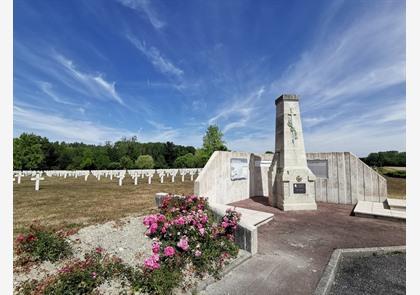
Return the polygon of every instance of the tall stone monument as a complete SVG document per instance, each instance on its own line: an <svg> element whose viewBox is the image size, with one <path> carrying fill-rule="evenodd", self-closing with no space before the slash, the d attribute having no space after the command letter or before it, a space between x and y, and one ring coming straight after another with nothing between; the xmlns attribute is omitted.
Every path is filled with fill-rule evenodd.
<svg viewBox="0 0 420 295"><path fill-rule="evenodd" d="M286 211L295 210L316 210L317 206L315 200L315 181L316 177L307 166L307 162L304 144L299 105L299 99L297 95L284 94L275 100L276 110L276 123L275 154L273 160L272 166L275 170L273 171L274 181L272 185L272 191L269 197L269 201L271 205Z"/></svg>

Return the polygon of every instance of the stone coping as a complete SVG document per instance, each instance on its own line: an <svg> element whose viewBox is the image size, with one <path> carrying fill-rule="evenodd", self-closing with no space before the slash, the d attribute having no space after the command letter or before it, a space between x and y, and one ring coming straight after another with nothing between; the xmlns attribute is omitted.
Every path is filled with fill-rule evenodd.
<svg viewBox="0 0 420 295"><path fill-rule="evenodd" d="M322 276L313 294L316 295L328 295L330 291L335 278L339 263L342 257L347 256L367 257L376 254L384 254L396 252L406 252L406 246L392 246L390 247L380 247L364 248L342 249L336 249L332 254L328 264L325 268Z"/></svg>
<svg viewBox="0 0 420 295"><path fill-rule="evenodd" d="M214 203L209 203L210 207L214 210L219 212L223 214L225 213L227 209L231 208L240 213L241 213L241 218L240 223L258 227L272 220L274 215L275 214L265 212L237 207L231 205L227 205Z"/></svg>
<svg viewBox="0 0 420 295"><path fill-rule="evenodd" d="M282 94L282 95L278 97L275 101L275 105L276 105L281 101L299 101L299 99L298 95L292 94Z"/></svg>
<svg viewBox="0 0 420 295"><path fill-rule="evenodd" d="M406 218L406 212L401 210L385 209L384 203L365 201L359 201L354 209L354 213L356 216L367 217L378 217L394 219L405 220Z"/></svg>

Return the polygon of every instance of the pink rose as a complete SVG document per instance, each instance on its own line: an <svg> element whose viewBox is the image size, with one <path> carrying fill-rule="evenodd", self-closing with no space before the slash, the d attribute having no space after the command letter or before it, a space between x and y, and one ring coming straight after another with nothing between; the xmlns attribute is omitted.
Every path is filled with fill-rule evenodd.
<svg viewBox="0 0 420 295"><path fill-rule="evenodd" d="M174 255L175 254L175 250L172 246L168 246L164 248L164 255L170 257Z"/></svg>
<svg viewBox="0 0 420 295"><path fill-rule="evenodd" d="M151 256L154 261L159 261L159 257L160 258L158 254L154 254Z"/></svg>
<svg viewBox="0 0 420 295"><path fill-rule="evenodd" d="M160 214L159 214L157 218L157 221L160 222L165 222L166 221L166 217L164 215Z"/></svg>
<svg viewBox="0 0 420 295"><path fill-rule="evenodd" d="M180 216L179 218L175 220L175 224L179 225L183 225L185 224L185 220L183 216Z"/></svg>
<svg viewBox="0 0 420 295"><path fill-rule="evenodd" d="M151 226L150 225L157 222L157 217L154 215L148 215L150 216L146 216L143 221L143 224L147 226Z"/></svg>
<svg viewBox="0 0 420 295"><path fill-rule="evenodd" d="M200 250L196 250L195 253L196 258L197 257L201 256L201 254L202 254Z"/></svg>
<svg viewBox="0 0 420 295"><path fill-rule="evenodd" d="M189 237L183 236L177 244L178 247L185 251L187 251L189 248L188 242L188 238Z"/></svg>
<svg viewBox="0 0 420 295"><path fill-rule="evenodd" d="M200 228L199 231L200 235L203 236L205 232L205 229L204 228Z"/></svg>
<svg viewBox="0 0 420 295"><path fill-rule="evenodd" d="M157 223L152 223L149 229L152 234L155 232L156 232L156 231L158 227Z"/></svg>
<svg viewBox="0 0 420 295"><path fill-rule="evenodd" d="M207 223L208 219L209 218L205 215L204 214L201 218L201 220L200 220L202 224L203 224Z"/></svg>

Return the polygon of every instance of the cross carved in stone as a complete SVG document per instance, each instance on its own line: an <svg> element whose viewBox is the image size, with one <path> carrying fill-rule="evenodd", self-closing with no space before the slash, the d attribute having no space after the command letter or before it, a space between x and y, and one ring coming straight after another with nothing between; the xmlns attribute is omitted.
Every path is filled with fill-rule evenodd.
<svg viewBox="0 0 420 295"><path fill-rule="evenodd" d="M292 141L293 145L294 143L297 138L297 132L294 126L293 121L293 117L296 116L296 113L293 112L293 108L290 108L290 112L286 115L288 115L288 121L287 125L289 126L292 137Z"/></svg>

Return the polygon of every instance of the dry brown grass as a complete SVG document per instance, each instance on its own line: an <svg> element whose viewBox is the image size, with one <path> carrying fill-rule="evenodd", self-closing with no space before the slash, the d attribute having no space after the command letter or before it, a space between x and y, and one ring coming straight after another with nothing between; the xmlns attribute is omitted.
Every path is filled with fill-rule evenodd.
<svg viewBox="0 0 420 295"><path fill-rule="evenodd" d="M66 229L119 219L129 215L138 214L146 214L155 210L154 194L158 192L164 192L180 194L193 194L193 182L189 181L189 176L185 178L185 182L181 182L180 176L174 183L170 183L170 178L166 178L163 184L159 183L159 179L155 176L151 185L147 185L147 178L139 179L139 185L135 186L131 177L125 177L122 187L118 186L118 179L111 179L102 177L99 182L94 176L89 176L88 181L84 182L84 177L74 178L61 178L44 176L45 180L41 182L39 191L34 191L34 181L30 181L30 177L23 177L21 184L14 183L14 196L13 200L14 206L14 233L22 232L35 220L39 220L44 225L52 229Z"/></svg>
<svg viewBox="0 0 420 295"><path fill-rule="evenodd" d="M392 177L384 176L387 180L387 184L388 196L391 198L405 199L406 197L406 179L404 178L396 178Z"/></svg>

